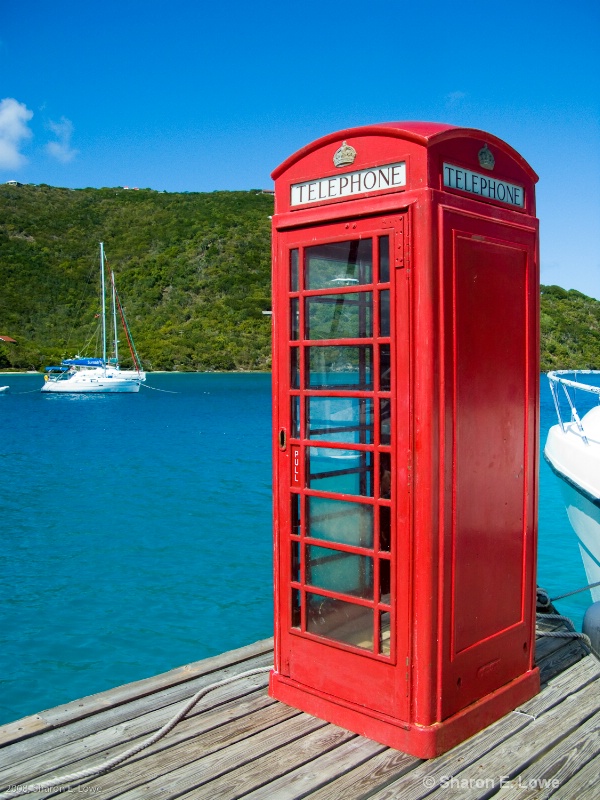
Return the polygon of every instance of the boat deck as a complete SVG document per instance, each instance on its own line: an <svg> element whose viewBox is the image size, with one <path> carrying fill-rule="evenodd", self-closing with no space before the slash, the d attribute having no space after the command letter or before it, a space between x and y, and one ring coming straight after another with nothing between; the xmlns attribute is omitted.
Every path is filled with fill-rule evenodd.
<svg viewBox="0 0 600 800"><path fill-rule="evenodd" d="M267 696L267 671L234 682L211 691L162 739L108 773L69 785L73 794L128 800L165 800L169 798L272 800L377 800L434 797L487 798L500 794L503 800L547 797L584 800L598 797L600 769L600 663L579 639L537 638L536 659L542 674L542 691L523 706L438 758L424 761L386 747L284 705ZM23 787L99 764L141 742L167 722L202 687L272 662L272 640L267 640L147 679L79 700L0 727L0 791L22 796ZM27 797L44 798L67 792L64 788L31 792ZM537 627L564 630L564 624L548 618Z"/></svg>

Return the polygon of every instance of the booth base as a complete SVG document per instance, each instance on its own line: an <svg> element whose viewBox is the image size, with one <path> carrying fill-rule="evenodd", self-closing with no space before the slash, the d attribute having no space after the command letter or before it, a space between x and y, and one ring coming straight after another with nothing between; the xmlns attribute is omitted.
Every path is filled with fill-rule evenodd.
<svg viewBox="0 0 600 800"><path fill-rule="evenodd" d="M537 694L540 688L539 670L534 668L479 700L447 719L431 725L421 725L398 720L311 689L273 671L270 675L269 694L275 699L319 718L385 745L423 759L436 757L487 727Z"/></svg>

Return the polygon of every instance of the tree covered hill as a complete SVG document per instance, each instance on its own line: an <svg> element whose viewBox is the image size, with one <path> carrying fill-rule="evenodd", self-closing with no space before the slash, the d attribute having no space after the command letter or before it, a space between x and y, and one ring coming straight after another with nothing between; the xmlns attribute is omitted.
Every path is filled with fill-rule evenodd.
<svg viewBox="0 0 600 800"><path fill-rule="evenodd" d="M44 185L9 186L0 186L0 333L17 339L18 346L0 346L0 366L35 369L81 351L85 342L94 338L99 310L99 242L104 240L107 261L115 273L117 286L137 348L146 367L158 370L198 370L267 369L270 364L270 320L261 313L270 307L270 216L273 212L273 196L262 192L164 193L149 190L103 189L68 190Z"/></svg>
<svg viewBox="0 0 600 800"><path fill-rule="evenodd" d="M566 290L558 286L542 286L540 323L541 335L541 367L543 371L554 369L600 369L600 302L575 290Z"/></svg>
<svg viewBox="0 0 600 800"><path fill-rule="evenodd" d="M117 188L70 190L41 185L1 186L0 191L0 335L12 336L18 344L0 344L0 369L37 369L78 353L92 355L98 328L98 243L104 240L107 260L115 272L118 288L137 347L146 368L157 370L197 370L268 369L270 365L270 320L261 313L270 307L270 217L273 209L273 196L260 192L168 193ZM544 285L541 292L541 368L600 368L600 302L578 292Z"/></svg>

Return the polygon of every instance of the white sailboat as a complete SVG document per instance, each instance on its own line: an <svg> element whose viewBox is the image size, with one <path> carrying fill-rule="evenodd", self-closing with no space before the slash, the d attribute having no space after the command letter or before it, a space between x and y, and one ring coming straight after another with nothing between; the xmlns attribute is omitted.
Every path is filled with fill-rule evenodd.
<svg viewBox="0 0 600 800"><path fill-rule="evenodd" d="M100 264L102 311L101 317L102 333L102 356L91 358L76 356L75 358L63 360L60 366L48 367L42 392L67 393L132 393L139 392L140 385L146 378L126 321L125 315L117 293L113 272L109 268L109 279L111 287L111 302L114 356L107 358L106 292L105 281L105 266L104 245L100 242ZM119 365L117 311L118 311L130 350L134 366L133 370L122 370Z"/></svg>
<svg viewBox="0 0 600 800"><path fill-rule="evenodd" d="M564 377L574 373L564 370L547 373L558 416L558 424L550 428L545 446L544 455L551 468L559 478L569 520L577 536L583 563L589 583L600 583L600 405L595 405L580 418L574 403L575 392L595 395L600 402L600 371L587 370L577 371L576 379ZM571 419L563 419L559 399L559 387L567 401ZM600 586L590 589L594 602L600 601ZM582 375L589 376L590 382L584 382L578 377Z"/></svg>

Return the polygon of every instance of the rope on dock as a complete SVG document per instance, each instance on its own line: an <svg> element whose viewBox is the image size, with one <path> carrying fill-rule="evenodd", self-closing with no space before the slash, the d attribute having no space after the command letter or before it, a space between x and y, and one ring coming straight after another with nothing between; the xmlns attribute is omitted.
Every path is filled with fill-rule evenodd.
<svg viewBox="0 0 600 800"><path fill-rule="evenodd" d="M536 637L569 638L578 638L584 641L589 648L592 649L590 638L586 634L578 632L574 630L558 631L544 631L536 627ZM559 620L570 625L574 628L572 621L568 618L559 614L551 614L543 613L541 614L536 614L536 619L552 619Z"/></svg>
<svg viewBox="0 0 600 800"><path fill-rule="evenodd" d="M248 670L204 687L193 696L170 721L145 740L120 754L94 767L34 784L23 785L0 795L0 800L8 800L26 794L34 792L43 792L53 788L99 776L113 769L167 735L208 692L244 678L272 670L273 665Z"/></svg>
<svg viewBox="0 0 600 800"><path fill-rule="evenodd" d="M555 612L553 605L553 601L584 591L589 588L589 586L566 594L556 598L550 598L547 591L543 588L537 587L536 601L536 621L549 620L554 620L562 622L566 627L570 627L572 630L554 631L548 631L538 628L536 623L536 637L562 638L565 639L581 639L593 653L594 652L590 638L586 634L577 632L572 620L564 615ZM597 584L591 584L592 587Z"/></svg>
<svg viewBox="0 0 600 800"><path fill-rule="evenodd" d="M543 631L536 628L536 637L566 638L575 638L583 640L590 649L592 650L590 638L585 634L574 631Z"/></svg>

